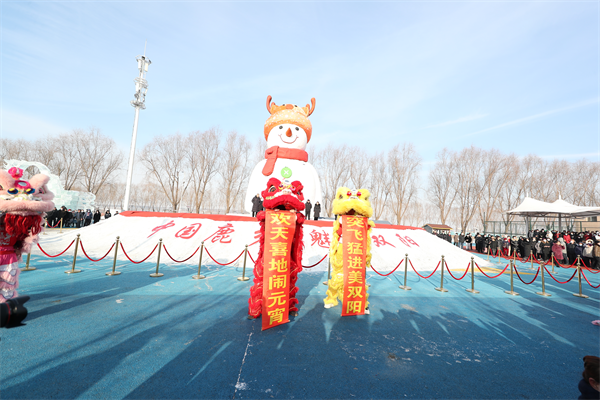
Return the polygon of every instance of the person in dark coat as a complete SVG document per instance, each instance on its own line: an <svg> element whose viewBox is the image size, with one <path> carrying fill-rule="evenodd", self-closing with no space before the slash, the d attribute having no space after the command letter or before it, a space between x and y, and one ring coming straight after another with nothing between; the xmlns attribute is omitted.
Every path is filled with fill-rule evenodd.
<svg viewBox="0 0 600 400"><path fill-rule="evenodd" d="M90 209L87 209L84 216L84 227L87 226L89 226L91 224L92 218L93 217L92 213Z"/></svg>
<svg viewBox="0 0 600 400"><path fill-rule="evenodd" d="M583 357L584 365L584 370L582 374L583 379L579 382L578 387L581 395L577 398L581 400L588 399L600 399L600 360L597 356L587 356Z"/></svg>
<svg viewBox="0 0 600 400"><path fill-rule="evenodd" d="M94 214L93 217L93 223L95 224L99 222L101 218L101 214L99 210L97 209Z"/></svg>
<svg viewBox="0 0 600 400"><path fill-rule="evenodd" d="M531 254L532 248L532 244L529 239L524 239L522 243L523 247L523 252L522 256L525 261L528 260Z"/></svg>
<svg viewBox="0 0 600 400"><path fill-rule="evenodd" d="M467 233L466 237L465 238L465 242L466 242L468 246L468 250L471 251L472 249L472 238L470 234L471 233Z"/></svg>
<svg viewBox="0 0 600 400"><path fill-rule="evenodd" d="M104 218L107 219L111 217L111 213L110 210L106 210L105 215L104 213Z"/></svg>
<svg viewBox="0 0 600 400"><path fill-rule="evenodd" d="M83 226L84 218L84 214L82 209L80 209L75 213L76 215L76 228L80 228Z"/></svg>
<svg viewBox="0 0 600 400"><path fill-rule="evenodd" d="M498 251L498 242L496 239L496 237L492 237L490 242L489 243L490 254L494 256L496 256Z"/></svg>
<svg viewBox="0 0 600 400"><path fill-rule="evenodd" d="M305 216L307 220L310 220L310 216L312 207L312 202L311 204L310 199L308 199L305 204Z"/></svg>
<svg viewBox="0 0 600 400"><path fill-rule="evenodd" d="M545 262L549 261L550 259L551 254L552 250L552 246L548 241L546 238L543 238L541 243L540 246L542 256L542 260Z"/></svg>
<svg viewBox="0 0 600 400"><path fill-rule="evenodd" d="M320 215L321 207L319 202L316 202L314 206L314 219L315 221L319 219Z"/></svg>
<svg viewBox="0 0 600 400"><path fill-rule="evenodd" d="M262 210L260 209L261 205L261 200L259 194L256 195L256 196L252 198L252 217L255 217L258 212Z"/></svg>

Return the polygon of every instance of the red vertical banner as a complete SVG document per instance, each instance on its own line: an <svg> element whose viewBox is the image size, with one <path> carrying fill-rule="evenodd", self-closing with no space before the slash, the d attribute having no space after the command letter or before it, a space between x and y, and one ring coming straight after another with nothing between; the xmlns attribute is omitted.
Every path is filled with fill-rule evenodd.
<svg viewBox="0 0 600 400"><path fill-rule="evenodd" d="M289 296L291 261L291 248L295 231L296 213L285 210L266 210L263 286L262 317L262 330L264 330L289 322Z"/></svg>
<svg viewBox="0 0 600 400"><path fill-rule="evenodd" d="M342 215L343 261L344 284L342 316L360 315L364 313L367 301L366 286L366 258L368 234L368 218L360 216Z"/></svg>

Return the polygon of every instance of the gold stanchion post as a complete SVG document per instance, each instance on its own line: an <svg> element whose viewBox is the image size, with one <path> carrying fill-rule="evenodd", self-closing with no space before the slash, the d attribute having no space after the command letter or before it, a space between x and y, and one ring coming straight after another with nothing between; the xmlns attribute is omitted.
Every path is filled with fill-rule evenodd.
<svg viewBox="0 0 600 400"><path fill-rule="evenodd" d="M520 293L514 292L513 270L513 268L514 264L512 259L510 262L510 280L511 290L509 291L505 291L505 293L516 296L520 295L518 294Z"/></svg>
<svg viewBox="0 0 600 400"><path fill-rule="evenodd" d="M533 251L530 256L531 264L530 269L532 270L534 269L533 264L533 258L534 260Z"/></svg>
<svg viewBox="0 0 600 400"><path fill-rule="evenodd" d="M248 245L245 245L244 256L243 271L242 276L237 278L240 281L247 281L250 279L247 277L245 277L246 263L247 256L248 250Z"/></svg>
<svg viewBox="0 0 600 400"><path fill-rule="evenodd" d="M542 290L541 292L536 292L537 295L546 296L544 297L549 297L552 295L550 294L545 292L545 275L544 271L545 269L545 265L541 265L540 268L541 268Z"/></svg>
<svg viewBox="0 0 600 400"><path fill-rule="evenodd" d="M199 261L198 268L198 274L193 276L192 275L192 279L197 279L195 280L204 279L207 278L199 272L201 272L201 270L202 259L204 246L204 241L201 242Z"/></svg>
<svg viewBox="0 0 600 400"><path fill-rule="evenodd" d="M115 271L116 267L118 250L120 239L119 235L118 237L117 235L115 243L115 247L113 263L112 272L109 272L104 275L111 276L119 275L122 273L119 271Z"/></svg>
<svg viewBox="0 0 600 400"><path fill-rule="evenodd" d="M490 249L488 245L487 250L487 261L489 261L490 255Z"/></svg>
<svg viewBox="0 0 600 400"><path fill-rule="evenodd" d="M443 288L444 278L444 263L445 265L444 255L442 255L441 258L441 265L440 263L441 271L441 283L440 287L434 289L441 292L448 292L448 290ZM489 252L488 255L489 257Z"/></svg>
<svg viewBox="0 0 600 400"><path fill-rule="evenodd" d="M165 275L163 273L159 273L159 269L161 250L163 245L162 240L162 238L159 239L158 250L157 263L156 268L156 272L149 275L151 277L161 277Z"/></svg>
<svg viewBox="0 0 600 400"><path fill-rule="evenodd" d="M474 285L474 257L471 257L470 267L471 269L471 289L466 289L466 291L471 293L476 294L480 293L479 291L475 290Z"/></svg>
<svg viewBox="0 0 600 400"><path fill-rule="evenodd" d="M589 296L582 294L582 289L581 270L580 257L578 254L577 259L577 267L579 288L579 293L573 293L574 296L582 298L588 298Z"/></svg>
<svg viewBox="0 0 600 400"><path fill-rule="evenodd" d="M405 254L405 259L404 261L405 265L404 284L404 285L399 286L400 289L407 290L411 290L411 287L407 286L407 273L408 257L408 253Z"/></svg>
<svg viewBox="0 0 600 400"><path fill-rule="evenodd" d="M75 242L75 247L72 265L72 269L67 271L65 271L65 273L70 274L82 272L82 270L76 270L75 268L77 255L80 239L80 234L77 234Z"/></svg>
<svg viewBox="0 0 600 400"><path fill-rule="evenodd" d="M30 267L30 261L31 253L28 253L27 256L26 262L26 266L23 270L22 268L21 271L32 271L38 269L34 267Z"/></svg>
<svg viewBox="0 0 600 400"><path fill-rule="evenodd" d="M61 217L60 224L60 233L63 233L62 229L63 227L63 220Z"/></svg>
<svg viewBox="0 0 600 400"><path fill-rule="evenodd" d="M326 281L321 284L326 285L328 285L328 282L331 278L331 266L330 259L328 256L328 277Z"/></svg>

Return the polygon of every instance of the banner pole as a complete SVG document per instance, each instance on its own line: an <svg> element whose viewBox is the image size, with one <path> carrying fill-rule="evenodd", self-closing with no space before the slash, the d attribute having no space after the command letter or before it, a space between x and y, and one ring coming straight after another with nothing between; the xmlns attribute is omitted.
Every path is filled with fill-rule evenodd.
<svg viewBox="0 0 600 400"><path fill-rule="evenodd" d="M242 277L240 277L236 278L240 281L247 281L250 279L247 277L245 277L246 263L247 256L248 250L248 245L245 245L244 256L243 270Z"/></svg>
<svg viewBox="0 0 600 400"><path fill-rule="evenodd" d="M122 273L119 271L115 271L116 267L118 250L120 239L119 235L116 237L115 246L115 250L114 254L112 271L105 274L105 275L110 276L114 276L119 275Z"/></svg>
<svg viewBox="0 0 600 400"><path fill-rule="evenodd" d="M70 274L74 273L78 273L82 271L83 270L77 270L75 269L77 253L80 240L80 234L77 234L76 240L75 243L75 247L72 265L72 270L65 271L65 273Z"/></svg>
<svg viewBox="0 0 600 400"><path fill-rule="evenodd" d="M322 285L328 285L328 282L331 278L331 266L330 259L328 256L328 277L326 281L322 283L324 284Z"/></svg>
<svg viewBox="0 0 600 400"><path fill-rule="evenodd" d="M158 252L156 268L156 272L149 275L151 277L161 277L165 275L163 273L159 273L159 266L160 262L161 250L163 245L162 238L160 238L159 241L158 248Z"/></svg>
<svg viewBox="0 0 600 400"><path fill-rule="evenodd" d="M512 259L510 262L510 278L511 290L509 291L505 291L505 293L512 295L517 296L520 294L516 292L514 292L513 272L513 266L514 264Z"/></svg>
<svg viewBox="0 0 600 400"><path fill-rule="evenodd" d="M474 285L474 257L471 257L470 267L471 269L471 289L466 289L466 291L475 294L480 293L479 291L475 290Z"/></svg>
<svg viewBox="0 0 600 400"><path fill-rule="evenodd" d="M26 263L26 267L20 271L32 271L38 269L34 267L30 267L30 261L31 253L28 253L27 256Z"/></svg>
<svg viewBox="0 0 600 400"><path fill-rule="evenodd" d="M578 277L579 289L579 293L573 293L574 296L582 298L588 298L589 296L582 294L582 287L581 272L580 257L578 254L577 259L577 265Z"/></svg>
<svg viewBox="0 0 600 400"><path fill-rule="evenodd" d="M407 286L407 273L408 257L408 253L406 253L405 256L405 261L404 259L405 265L404 284L403 286L400 286L398 287L404 290L411 290L411 287Z"/></svg>
<svg viewBox="0 0 600 400"><path fill-rule="evenodd" d="M198 268L198 274L193 276L192 275L192 279L196 279L197 280L207 278L203 275L201 275L201 268L203 253L204 245L204 241L201 242L199 261Z"/></svg>
<svg viewBox="0 0 600 400"><path fill-rule="evenodd" d="M444 278L444 263L445 265L444 255L442 255L441 258L441 265L440 263L441 271L441 283L440 287L434 289L441 292L448 292L448 290L443 288ZM488 255L489 257L489 252Z"/></svg>

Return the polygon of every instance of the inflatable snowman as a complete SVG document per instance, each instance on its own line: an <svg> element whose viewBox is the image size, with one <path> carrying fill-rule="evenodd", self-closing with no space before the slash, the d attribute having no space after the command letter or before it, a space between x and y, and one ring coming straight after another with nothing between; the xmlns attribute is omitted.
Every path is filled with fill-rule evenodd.
<svg viewBox="0 0 600 400"><path fill-rule="evenodd" d="M280 180L299 181L304 185L304 199L310 200L313 205L317 202L322 203L320 181L316 170L308 161L308 154L305 150L307 144L311 137L312 127L309 117L315 109L315 99L311 98L311 105L300 107L289 104L277 105L271 102L272 96L267 96L267 109L271 115L267 120L264 127L264 133L268 147L265 153L265 159L256 165L251 175L245 200L245 210L252 213L252 199L263 190L270 178L274 177Z"/></svg>

